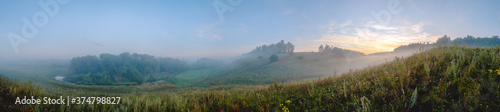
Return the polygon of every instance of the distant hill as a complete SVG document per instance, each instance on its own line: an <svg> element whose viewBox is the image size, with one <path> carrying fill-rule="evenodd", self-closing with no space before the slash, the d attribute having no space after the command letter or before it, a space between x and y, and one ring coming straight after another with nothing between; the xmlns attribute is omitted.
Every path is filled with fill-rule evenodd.
<svg viewBox="0 0 500 112"><path fill-rule="evenodd" d="M278 55L279 59L277 62L270 63L269 56L248 56L234 61L227 70L223 71L218 75L211 77L210 84L215 85L229 85L233 84L250 85L256 85L269 84L277 80L285 82L309 80L339 75L344 73L361 69L365 67L372 66L385 62L388 60L392 60L396 57L405 57L411 55L411 53L392 53L380 55L365 55L359 52L346 55L346 52L354 52L356 51L342 50L338 47L339 54L335 54L332 52L328 53L306 52L297 52L293 55L283 54Z"/></svg>
<svg viewBox="0 0 500 112"><path fill-rule="evenodd" d="M25 96L32 95L38 98L49 96L55 97L60 95L44 90L40 90L28 81L23 84L14 82L0 75L0 96L5 96L0 99L0 110L7 111L31 111L63 108L67 111L83 111L114 109L121 111L133 110L140 111L179 111L183 110L202 111L262 111L266 110L271 111L302 111L306 110L317 111L326 111L330 110L339 111L497 111L500 107L500 87L500 56L500 48L483 48L453 47L445 46L436 48L398 60L389 61L379 65L345 73L341 76L329 77L311 81L288 83L283 83L278 80L269 80L272 84L264 86L241 87L236 89L222 86L205 90L190 89L186 90L175 90L179 92L162 92L138 94L134 92L120 94L123 100L119 105L94 106L90 104L77 105L73 108L66 108L62 105L15 105L11 102L18 96ZM82 95L82 93L70 89L65 95ZM263 66L273 66L284 62L277 62ZM252 74L242 78L254 78ZM112 96L118 94L106 94L102 96ZM255 68L263 67L257 64ZM84 93L83 95L92 95L89 93ZM212 108L199 108L201 107L214 107Z"/></svg>
<svg viewBox="0 0 500 112"><path fill-rule="evenodd" d="M436 42L431 44L427 43L411 43L407 45L403 45L398 47L394 49L394 52L399 52L411 50L426 50L431 49L435 47L441 46L460 45L460 46L477 47L490 47L500 45L500 39L498 36L486 37L474 37L469 35L465 37L461 38L457 38L453 40L451 40L451 38L446 35L444 35L444 36L436 40Z"/></svg>

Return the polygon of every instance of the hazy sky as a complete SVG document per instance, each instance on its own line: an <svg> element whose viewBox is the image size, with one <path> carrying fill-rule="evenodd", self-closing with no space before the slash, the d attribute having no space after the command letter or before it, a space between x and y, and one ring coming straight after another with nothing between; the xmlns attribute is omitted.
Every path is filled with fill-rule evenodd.
<svg viewBox="0 0 500 112"><path fill-rule="evenodd" d="M157 56L180 57L204 57L237 56L250 51L259 45L274 43L283 40L292 42L296 47L296 51L315 52L321 43L368 53L391 51L397 46L414 42L432 42L445 34L453 38L469 35L479 37L498 35L500 31L500 1L493 0L364 0L197 0L154 1L150 0L12 0L1 0L0 5L0 59L25 58L61 58L68 59L72 57L90 54L95 55L102 53L108 53L117 54L122 52L145 53ZM50 4L48 8L42 5L46 3Z"/></svg>

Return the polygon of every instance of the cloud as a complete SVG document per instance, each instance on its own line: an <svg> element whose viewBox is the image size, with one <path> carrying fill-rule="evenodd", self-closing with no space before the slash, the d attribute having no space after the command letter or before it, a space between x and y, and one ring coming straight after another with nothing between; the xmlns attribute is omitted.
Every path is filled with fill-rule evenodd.
<svg viewBox="0 0 500 112"><path fill-rule="evenodd" d="M351 25L352 21L353 20L347 20L347 21L339 25L340 29L341 28Z"/></svg>
<svg viewBox="0 0 500 112"><path fill-rule="evenodd" d="M369 21L364 27L358 28L350 28L354 26L347 25L342 27L332 27L323 33L320 39L314 41L333 43L333 46L360 51L367 54L379 52L384 52L391 51L395 48L399 46L404 45L411 43L422 42L433 42L442 35L432 35L428 33L424 32L423 26L427 25L426 23L422 22L414 24L407 22L403 25L397 26L385 26L378 24L374 21ZM332 23L327 24L332 26Z"/></svg>
<svg viewBox="0 0 500 112"><path fill-rule="evenodd" d="M344 28L352 24L352 21L350 20L348 20L340 24L338 24L333 20L331 21L326 25L319 25L318 28L320 31L326 31L328 33L333 33L337 30L335 29ZM340 30L339 32L341 32Z"/></svg>
<svg viewBox="0 0 500 112"><path fill-rule="evenodd" d="M219 32L218 29L214 28L220 23L215 23L213 24L205 25L201 25L196 31L196 35L201 38L205 38L213 40L220 40L223 38L218 34L216 33Z"/></svg>
<svg viewBox="0 0 500 112"><path fill-rule="evenodd" d="M422 31L422 27L424 24L423 23L419 23L419 24L412 25L411 24L410 29L416 32L417 33L423 32Z"/></svg>
<svg viewBox="0 0 500 112"><path fill-rule="evenodd" d="M393 27L383 26L378 24L376 25L370 26L373 28L380 30L396 30L399 28Z"/></svg>
<svg viewBox="0 0 500 112"><path fill-rule="evenodd" d="M216 22L212 24L208 24L200 25L196 28L194 32L196 37L212 40L220 40L224 39L225 35L236 32L241 33L247 33L249 30L247 25L242 23L232 23L226 22L224 23Z"/></svg>

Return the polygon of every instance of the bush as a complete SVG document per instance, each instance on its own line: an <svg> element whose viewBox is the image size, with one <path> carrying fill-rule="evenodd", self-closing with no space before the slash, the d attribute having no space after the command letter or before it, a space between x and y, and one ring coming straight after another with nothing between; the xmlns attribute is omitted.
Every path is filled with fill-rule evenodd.
<svg viewBox="0 0 500 112"><path fill-rule="evenodd" d="M271 55L269 59L271 63L275 62L279 60L279 58L276 54L272 54L274 55Z"/></svg>
<svg viewBox="0 0 500 112"><path fill-rule="evenodd" d="M299 56L298 58L299 60L303 60L305 58L303 56Z"/></svg>

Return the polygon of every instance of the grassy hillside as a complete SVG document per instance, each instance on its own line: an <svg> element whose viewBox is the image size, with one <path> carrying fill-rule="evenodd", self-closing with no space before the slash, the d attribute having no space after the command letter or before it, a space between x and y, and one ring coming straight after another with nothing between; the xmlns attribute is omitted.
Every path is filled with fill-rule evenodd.
<svg viewBox="0 0 500 112"><path fill-rule="evenodd" d="M204 68L206 69L193 70L181 73L181 74L175 76L175 80L169 82L173 82L177 87L198 86L198 85L195 84L201 83L206 80L210 76L216 74L220 72L222 68Z"/></svg>
<svg viewBox="0 0 500 112"><path fill-rule="evenodd" d="M327 53L316 53L306 52L294 53L294 55L282 54L279 55L279 61L271 63L269 60L270 55L260 56L250 56L235 61L228 70L223 71L219 74L214 76L210 81L210 85L263 85L270 84L274 81L282 82L299 81L317 80L318 78L322 78L339 75L347 72L352 71L366 67L375 65L392 60L396 57L405 57L413 53L418 51L418 49L413 49L405 52L393 52L369 55L365 56L355 55L348 56L338 55L334 55Z"/></svg>
<svg viewBox="0 0 500 112"><path fill-rule="evenodd" d="M202 90L180 89L174 92L148 92L102 95L103 96L123 96L122 102L118 105L25 105L25 109L36 109L83 111L102 110L149 111L325 111L329 110L344 111L445 111L451 110L476 111L495 111L500 109L500 48L439 47L434 49L407 57L364 69L346 73L340 76L324 78L319 80L302 82L282 83L276 82L268 86L252 86L229 89L221 87L214 87ZM21 90L28 90L32 91L37 89L27 86L22 86L18 83L7 83L8 79L2 78L1 96L21 96L26 94L19 94ZM91 96L96 95L88 92L69 91L64 94L52 94L42 90L37 96L56 96L60 95L69 96ZM0 106L9 107L14 102L3 97ZM8 110L20 110L17 108L4 108ZM264 66L274 66L270 64Z"/></svg>

